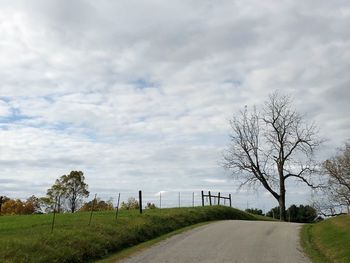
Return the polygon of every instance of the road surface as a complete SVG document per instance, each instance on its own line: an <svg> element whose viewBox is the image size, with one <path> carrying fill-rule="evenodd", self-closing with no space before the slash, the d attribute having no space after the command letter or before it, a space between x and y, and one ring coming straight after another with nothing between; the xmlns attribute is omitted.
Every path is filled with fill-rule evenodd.
<svg viewBox="0 0 350 263"><path fill-rule="evenodd" d="M121 262L128 263L134 263L139 262L148 263L171 263L202 262L214 263L219 262L256 263L311 263L302 252L299 243L299 231L302 224L276 222L227 220L213 223L196 228L184 233L171 237L148 249L142 251L126 259Z"/></svg>

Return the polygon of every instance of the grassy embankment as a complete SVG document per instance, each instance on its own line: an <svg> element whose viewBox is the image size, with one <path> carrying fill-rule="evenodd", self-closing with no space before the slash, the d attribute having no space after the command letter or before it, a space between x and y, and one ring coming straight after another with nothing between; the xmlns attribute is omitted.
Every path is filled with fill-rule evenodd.
<svg viewBox="0 0 350 263"><path fill-rule="evenodd" d="M257 220L254 216L236 209L221 206L211 207L183 208L146 210L142 216L136 211L121 211L117 223L114 219L114 212L97 212L93 214L91 225L88 226L90 213L60 214L56 215L56 227L51 235L51 228L52 214L44 215L14 216L0 216L0 262L87 262L101 258L113 253L184 227L207 221L227 219L234 219Z"/></svg>
<svg viewBox="0 0 350 263"><path fill-rule="evenodd" d="M345 215L328 219L319 223L310 225L305 225L302 230L301 235L302 244L306 252L311 258L315 262L320 263L327 262L342 263L346 263L350 262L350 215Z"/></svg>

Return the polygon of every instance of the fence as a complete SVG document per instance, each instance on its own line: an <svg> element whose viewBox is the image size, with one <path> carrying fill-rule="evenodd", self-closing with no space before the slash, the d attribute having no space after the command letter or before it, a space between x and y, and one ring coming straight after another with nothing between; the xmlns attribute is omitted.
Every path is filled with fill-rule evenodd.
<svg viewBox="0 0 350 263"><path fill-rule="evenodd" d="M211 191L208 191L208 194L204 194L204 191L160 191L156 193L146 192L140 190L133 192L121 192L116 195L116 202L113 202L113 199L111 200L115 209L115 220L117 220L119 211L123 203L127 203L129 198L135 198L136 201L138 201L140 214L142 214L144 209L149 209L147 208L153 207L161 209L164 208L187 207L192 207L210 205L208 206L217 205L232 206L231 193L220 193L219 191L217 195L211 193ZM88 225L90 225L94 210L97 203L97 198L101 198L95 194L94 198L93 198L91 207L89 220ZM55 217L57 210L57 204L59 201L57 198L53 214L51 229L51 233L53 232L55 224Z"/></svg>
<svg viewBox="0 0 350 263"><path fill-rule="evenodd" d="M165 196L165 192L161 191L157 194L156 194L158 198L148 196L144 196L143 192L139 189L138 196L138 201L140 212L141 214L144 208L148 209L147 208L151 205L160 209L164 207L164 203L167 201L169 205L169 199L173 206L165 206L166 207L187 207L204 206L209 203L209 205L225 205L227 200L228 206L232 207L232 203L231 194L228 194L228 196L223 196L219 191L217 195L211 194L211 191L208 191L208 194L204 194L204 191L201 191L200 194L198 192L186 193L184 197L181 192L175 193L177 196L177 203L175 206L174 203L174 192L172 198L169 198L169 192L167 192L167 199ZM119 210L120 198L121 194L119 192L118 197L118 201L116 209Z"/></svg>
<svg viewBox="0 0 350 263"><path fill-rule="evenodd" d="M162 191L154 193L147 191L142 191L142 205L144 209L148 203L153 204L158 208L164 208L187 207L193 207L207 205L230 205L229 199L231 195L230 193L219 193L214 194L210 191L202 191ZM121 192L116 194L112 201L115 207L117 207L117 202L119 194L120 205L123 202L127 202L129 198L134 198L139 201L139 190L134 192ZM211 199L206 192L210 192ZM220 200L218 204L218 196L220 194ZM202 193L205 195L203 199Z"/></svg>

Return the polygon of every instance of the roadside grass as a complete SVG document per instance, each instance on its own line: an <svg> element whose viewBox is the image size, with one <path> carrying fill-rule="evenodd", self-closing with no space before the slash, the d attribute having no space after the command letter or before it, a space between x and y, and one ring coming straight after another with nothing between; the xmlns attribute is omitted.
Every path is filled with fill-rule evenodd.
<svg viewBox="0 0 350 263"><path fill-rule="evenodd" d="M147 210L141 215L136 211L120 211L117 223L114 219L116 212L97 212L93 214L91 225L88 226L90 213L86 212L71 214L57 214L54 232L51 235L51 228L52 214L44 215L10 216L0 216L0 262L90 262L94 260L104 258L108 255L136 245L171 232L181 228L208 221L228 219L257 220L255 216L236 209L222 206L208 207L160 209Z"/></svg>
<svg viewBox="0 0 350 263"><path fill-rule="evenodd" d="M314 262L321 263L325 262L344 263L350 262L350 215L344 215L342 216L334 217L318 223L310 225L304 225L301 232L301 242L306 252Z"/></svg>

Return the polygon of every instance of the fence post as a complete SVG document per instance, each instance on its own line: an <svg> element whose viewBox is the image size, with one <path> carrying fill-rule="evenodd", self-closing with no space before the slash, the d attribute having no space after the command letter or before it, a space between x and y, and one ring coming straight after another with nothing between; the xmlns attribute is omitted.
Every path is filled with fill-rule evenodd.
<svg viewBox="0 0 350 263"><path fill-rule="evenodd" d="M232 207L231 194L229 194L229 199L230 207Z"/></svg>
<svg viewBox="0 0 350 263"><path fill-rule="evenodd" d="M120 196L120 192L118 195L118 199L117 204L116 213L115 220L117 221L119 209Z"/></svg>
<svg viewBox="0 0 350 263"><path fill-rule="evenodd" d="M160 192L160 198L159 202L160 202L159 208L161 209L162 202L162 198L161 191Z"/></svg>
<svg viewBox="0 0 350 263"><path fill-rule="evenodd" d="M218 205L220 205L220 191L218 194Z"/></svg>
<svg viewBox="0 0 350 263"><path fill-rule="evenodd" d="M180 202L181 198L180 200L181 196L180 198L180 193L179 191L178 199L179 205L179 209L181 206L181 200Z"/></svg>
<svg viewBox="0 0 350 263"><path fill-rule="evenodd" d="M88 224L90 227L93 212L95 202L97 194L95 194L95 198L93 200L91 207L91 211L89 220L89 224Z"/></svg>
<svg viewBox="0 0 350 263"><path fill-rule="evenodd" d="M211 193L212 192L208 191L209 198L209 202L210 206L212 206Z"/></svg>
<svg viewBox="0 0 350 263"><path fill-rule="evenodd" d="M139 206L140 214L142 214L142 192L143 191L139 190Z"/></svg>
<svg viewBox="0 0 350 263"><path fill-rule="evenodd" d="M192 207L194 207L194 191L192 194Z"/></svg>
<svg viewBox="0 0 350 263"><path fill-rule="evenodd" d="M204 193L202 189L201 193L202 201L202 205L204 208Z"/></svg>
<svg viewBox="0 0 350 263"><path fill-rule="evenodd" d="M58 198L58 202L60 202L60 196L57 198L57 195L56 198L54 207L54 211L53 211L54 213L52 223L51 229L51 233L53 233L55 221L56 212L57 204L57 200Z"/></svg>

